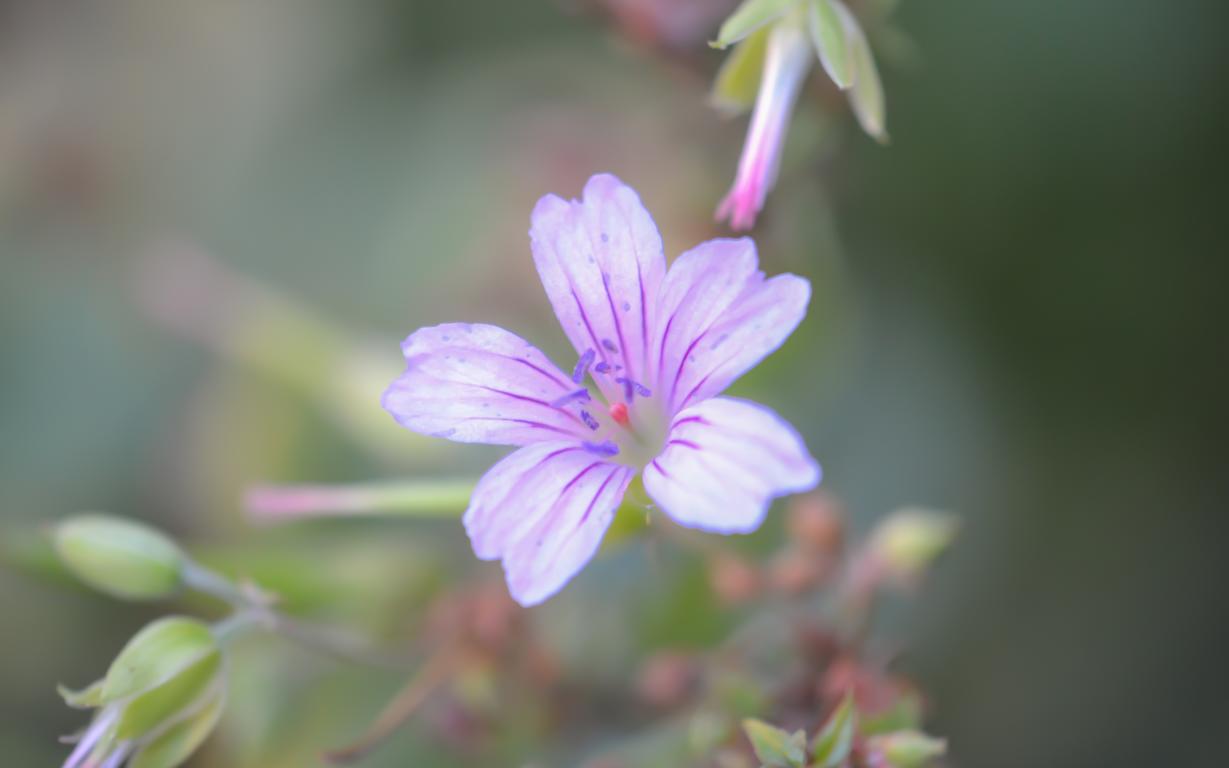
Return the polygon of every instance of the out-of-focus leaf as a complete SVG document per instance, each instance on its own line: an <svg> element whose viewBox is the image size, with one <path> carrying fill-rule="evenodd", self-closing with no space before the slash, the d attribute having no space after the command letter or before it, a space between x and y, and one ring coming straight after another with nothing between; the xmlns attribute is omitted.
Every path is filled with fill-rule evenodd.
<svg viewBox="0 0 1229 768"><path fill-rule="evenodd" d="M733 619L716 600L711 588L705 563L696 559L680 565L668 578L664 578L652 598L639 607L635 626L644 647L700 648L710 646L727 632Z"/></svg>
<svg viewBox="0 0 1229 768"><path fill-rule="evenodd" d="M157 738L142 749L131 761L130 768L174 768L185 762L211 733L219 720L223 707L223 690L220 685L210 699L200 710L172 726Z"/></svg>
<svg viewBox="0 0 1229 768"><path fill-rule="evenodd" d="M644 506L634 503L629 503L625 496L625 502L617 509L615 517L602 542L602 546L605 551L612 551L633 539L647 529L649 525L649 515Z"/></svg>
<svg viewBox="0 0 1229 768"><path fill-rule="evenodd" d="M743 723L743 727L758 759L765 766L773 768L803 768L805 762L806 734L800 730L792 734L757 719L745 719Z"/></svg>
<svg viewBox="0 0 1229 768"><path fill-rule="evenodd" d="M829 717L816 739L813 755L816 768L838 768L844 764L851 751L856 727L856 713L851 694L847 694L844 700Z"/></svg>
<svg viewBox="0 0 1229 768"><path fill-rule="evenodd" d="M888 709L873 716L868 716L863 712L860 717L859 730L863 735L868 736L890 732L915 728L921 724L922 707L919 695L914 691L909 691L901 695Z"/></svg>
<svg viewBox="0 0 1229 768"><path fill-rule="evenodd" d="M799 0L745 0L726 20L720 28L717 40L712 43L715 48L725 48L747 37L752 33L784 14L790 7L796 4Z"/></svg>
<svg viewBox="0 0 1229 768"><path fill-rule="evenodd" d="M760 85L770 28L764 27L756 31L739 43L726 58L717 74L710 99L711 104L721 111L732 116L748 110L754 103Z"/></svg>
<svg viewBox="0 0 1229 768"><path fill-rule="evenodd" d="M811 0L808 15L808 23L813 43L824 69L833 82L843 90L850 88L854 82L855 68L851 47L847 44L845 29L840 17L832 4L831 0Z"/></svg>
<svg viewBox="0 0 1229 768"><path fill-rule="evenodd" d="M888 142L885 118L885 100L882 85L870 46L855 16L838 0L830 0L832 7L839 16L845 32L845 39L852 58L854 83L850 93L850 103L856 117L866 133L882 143Z"/></svg>

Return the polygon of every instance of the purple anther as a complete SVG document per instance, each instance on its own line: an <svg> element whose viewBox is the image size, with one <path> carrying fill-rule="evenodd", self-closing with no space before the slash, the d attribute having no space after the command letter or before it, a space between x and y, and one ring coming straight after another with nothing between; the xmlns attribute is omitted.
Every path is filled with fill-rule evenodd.
<svg viewBox="0 0 1229 768"><path fill-rule="evenodd" d="M652 393L648 388L637 382L625 377L615 377L615 382L623 384L625 397L629 401L633 398L633 393L645 397L650 397Z"/></svg>
<svg viewBox="0 0 1229 768"><path fill-rule="evenodd" d="M618 353L618 347L609 339L601 339L602 346L607 350L614 353Z"/></svg>
<svg viewBox="0 0 1229 768"><path fill-rule="evenodd" d="M598 373L603 374L610 372L611 368L610 364L604 361L600 361L595 365L593 366L593 370Z"/></svg>
<svg viewBox="0 0 1229 768"><path fill-rule="evenodd" d="M589 366L591 365L596 355L595 350L591 348L582 354L572 374L572 381L577 384L581 383Z"/></svg>
<svg viewBox="0 0 1229 768"><path fill-rule="evenodd" d="M590 429L595 431L599 429L600 423L587 411L581 408L580 412L580 416L582 420Z"/></svg>
<svg viewBox="0 0 1229 768"><path fill-rule="evenodd" d="M586 450L593 453L604 456L616 456L619 452L619 446L611 440L607 440L601 443L595 443L587 441L582 441L582 447Z"/></svg>
<svg viewBox="0 0 1229 768"><path fill-rule="evenodd" d="M560 407L574 401L578 401L588 402L591 398L589 391L585 388L580 388L560 397L551 403L551 407Z"/></svg>

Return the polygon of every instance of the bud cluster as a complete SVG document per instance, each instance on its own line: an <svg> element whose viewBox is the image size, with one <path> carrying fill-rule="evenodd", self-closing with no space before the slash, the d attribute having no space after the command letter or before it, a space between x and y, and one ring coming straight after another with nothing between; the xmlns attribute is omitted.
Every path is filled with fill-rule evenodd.
<svg viewBox="0 0 1229 768"><path fill-rule="evenodd" d="M138 632L117 655L104 677L78 692L61 687L60 694L70 707L93 710L92 722L81 733L66 740L75 745L63 768L173 768L184 763L211 733L222 714L226 688L226 641L238 627L254 624L264 607L245 604L244 590L192 561L169 537L149 527L134 522L98 514L84 514L63 521L53 532L53 544L62 564L87 585L109 595L126 600L149 600L171 597L186 587L209 593L235 603L236 613L214 626L186 616L169 616L154 621Z"/></svg>

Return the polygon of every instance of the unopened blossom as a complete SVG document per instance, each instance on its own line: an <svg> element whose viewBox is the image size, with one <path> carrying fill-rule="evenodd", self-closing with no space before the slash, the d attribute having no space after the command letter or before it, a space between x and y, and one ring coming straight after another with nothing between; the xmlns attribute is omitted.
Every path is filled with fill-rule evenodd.
<svg viewBox="0 0 1229 768"><path fill-rule="evenodd" d="M69 706L96 710L90 725L79 735L69 740L76 744L62 768L151 768L158 765L168 768L183 764L215 727L222 709L225 688L223 651L212 628L194 619L172 616L155 621L136 634L115 659L105 677L82 691L59 690Z"/></svg>
<svg viewBox="0 0 1229 768"><path fill-rule="evenodd" d="M567 373L526 340L492 325L454 323L419 329L402 343L407 369L385 392L382 405L403 425L417 432L458 441L519 446L487 472L475 488L463 521L478 557L503 563L511 595L524 606L539 603L554 594L594 556L631 480L639 473L649 497L680 525L725 534L756 530L774 497L814 488L821 472L797 432L773 411L758 404L720 395L732 382L781 345L804 317L810 294L809 282L792 274L767 278L759 269L754 243L748 239L708 241L679 256L667 270L661 237L635 192L611 175L591 177L580 201L546 195L533 210L530 236L535 263L550 302L579 358Z"/></svg>
<svg viewBox="0 0 1229 768"><path fill-rule="evenodd" d="M777 178L789 122L800 90L814 58L810 41L805 31L795 24L781 23L770 30L761 82L734 184L717 209L716 216L718 220L728 219L732 230L743 231L751 228Z"/></svg>
<svg viewBox="0 0 1229 768"><path fill-rule="evenodd" d="M875 60L859 20L841 0L744 0L722 25L714 46L721 48L738 45L722 67L715 84L714 103L724 110L739 112L751 105L747 86L758 74L759 86L754 91L754 110L733 186L716 211L717 220L727 219L734 230L750 230L778 176L788 124L801 88L816 55L831 82L847 94L851 110L866 133L880 142L887 141L884 95Z"/></svg>

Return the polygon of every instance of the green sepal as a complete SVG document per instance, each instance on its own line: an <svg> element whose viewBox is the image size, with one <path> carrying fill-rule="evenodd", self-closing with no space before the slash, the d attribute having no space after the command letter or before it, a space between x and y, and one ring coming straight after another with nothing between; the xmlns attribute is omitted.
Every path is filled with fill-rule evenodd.
<svg viewBox="0 0 1229 768"><path fill-rule="evenodd" d="M102 696L105 679L100 679L87 687L76 692L62 685L57 685L57 692L69 707L80 709L90 709L100 707L103 703Z"/></svg>
<svg viewBox="0 0 1229 768"><path fill-rule="evenodd" d="M767 26L756 31L739 43L727 56L716 76L710 98L710 103L721 111L732 116L744 112L753 106L760 86L770 31Z"/></svg>
<svg viewBox="0 0 1229 768"><path fill-rule="evenodd" d="M831 0L811 0L808 12L808 25L813 44L825 71L833 82L842 90L846 90L853 86L855 79L855 65L851 48L847 43L845 29L840 16L834 7Z"/></svg>
<svg viewBox="0 0 1229 768"><path fill-rule="evenodd" d="M720 28L717 39L709 44L714 47L723 49L743 39L781 16L800 0L744 0L739 6L725 21Z"/></svg>
<svg viewBox="0 0 1229 768"><path fill-rule="evenodd" d="M100 703L106 704L128 698L160 686L194 665L204 657L217 653L218 647L213 632L205 623L186 617L172 616L157 620L146 626L132 638L112 663L104 680Z"/></svg>
<svg viewBox="0 0 1229 768"><path fill-rule="evenodd" d="M166 682L137 696L125 704L116 728L116 739L122 741L140 738L154 732L164 725L199 707L201 700L209 695L211 688L217 684L222 663L221 652L215 651L200 659Z"/></svg>
<svg viewBox="0 0 1229 768"><path fill-rule="evenodd" d="M174 768L185 762L199 747L215 728L223 710L224 700L224 688L219 685L214 689L200 709L170 727L140 750L129 763L129 768Z"/></svg>
<svg viewBox="0 0 1229 768"><path fill-rule="evenodd" d="M855 16L838 0L830 0L833 8L840 17L853 64L853 86L849 93L851 107L864 131L881 143L887 143L885 98L877 67L867 39Z"/></svg>

